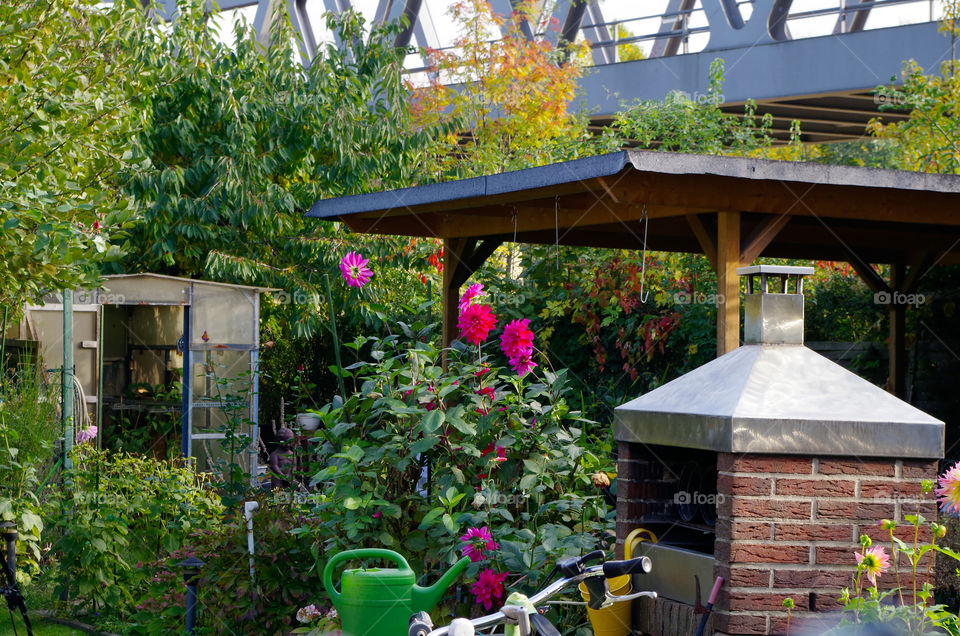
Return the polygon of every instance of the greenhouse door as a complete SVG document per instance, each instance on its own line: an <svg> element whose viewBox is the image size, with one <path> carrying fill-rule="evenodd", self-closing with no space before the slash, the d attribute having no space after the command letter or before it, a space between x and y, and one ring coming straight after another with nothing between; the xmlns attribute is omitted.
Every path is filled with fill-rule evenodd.
<svg viewBox="0 0 960 636"><path fill-rule="evenodd" d="M194 281L192 302L185 318L185 341L189 343L188 353L190 374L185 376L184 399L187 416L183 455L195 458L196 471L227 475L236 466L254 479L257 471L256 453L257 375L259 294L257 290Z"/></svg>

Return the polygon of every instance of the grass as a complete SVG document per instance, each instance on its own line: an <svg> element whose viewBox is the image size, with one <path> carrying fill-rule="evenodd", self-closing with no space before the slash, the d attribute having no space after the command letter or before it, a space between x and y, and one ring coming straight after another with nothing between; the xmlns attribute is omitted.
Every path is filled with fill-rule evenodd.
<svg viewBox="0 0 960 636"><path fill-rule="evenodd" d="M86 636L84 632L38 618L31 617L34 636ZM14 632L11 625L9 613L6 610L5 604L0 603L0 636L14 636ZM15 621L17 629L16 633L20 636L27 634L21 618L18 614Z"/></svg>

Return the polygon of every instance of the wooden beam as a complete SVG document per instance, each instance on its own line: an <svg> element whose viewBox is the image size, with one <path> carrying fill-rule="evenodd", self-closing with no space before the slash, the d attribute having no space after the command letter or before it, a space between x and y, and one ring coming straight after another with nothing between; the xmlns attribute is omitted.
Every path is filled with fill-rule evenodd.
<svg viewBox="0 0 960 636"><path fill-rule="evenodd" d="M697 214L686 214L685 218L706 257L715 271L717 270L717 240L715 235L707 229L703 222Z"/></svg>
<svg viewBox="0 0 960 636"><path fill-rule="evenodd" d="M874 294L883 293L891 295L893 291L889 286L869 263L866 263L857 256L852 255L848 257L848 262L868 287Z"/></svg>
<svg viewBox="0 0 960 636"><path fill-rule="evenodd" d="M897 397L904 398L906 394L906 361L905 330L906 304L891 301L888 305L889 321L889 335L888 342L889 364L889 373L887 389ZM890 280L889 287L894 290L898 290L904 284L905 268L904 263L893 263L890 269Z"/></svg>
<svg viewBox="0 0 960 636"><path fill-rule="evenodd" d="M457 269L461 261L462 255L470 243L470 239L459 238L443 240L444 260L442 291L442 346L447 347L455 338L458 313L459 296L460 284L455 284ZM447 359L444 355L444 367Z"/></svg>
<svg viewBox="0 0 960 636"><path fill-rule="evenodd" d="M717 355L721 356L739 347L740 343L739 279L736 270L740 263L740 212L718 212L717 217L717 270L718 284L717 325Z"/></svg>
<svg viewBox="0 0 960 636"><path fill-rule="evenodd" d="M773 216L765 220L761 225L756 228L752 234L746 241L741 250L740 257L740 262L745 266L753 263L769 245L791 219L790 215L782 214L783 215Z"/></svg>

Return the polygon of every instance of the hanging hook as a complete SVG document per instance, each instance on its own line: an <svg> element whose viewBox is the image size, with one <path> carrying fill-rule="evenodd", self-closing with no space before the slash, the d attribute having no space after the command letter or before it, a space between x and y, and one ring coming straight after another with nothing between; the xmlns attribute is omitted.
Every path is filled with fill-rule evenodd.
<svg viewBox="0 0 960 636"><path fill-rule="evenodd" d="M647 248L647 232L649 224L649 221L646 210L646 206L644 205L642 210L641 221L644 227L643 238L642 259L640 285L640 289L639 296L642 303L646 303L649 297L649 290L644 294L645 272L645 268Z"/></svg>

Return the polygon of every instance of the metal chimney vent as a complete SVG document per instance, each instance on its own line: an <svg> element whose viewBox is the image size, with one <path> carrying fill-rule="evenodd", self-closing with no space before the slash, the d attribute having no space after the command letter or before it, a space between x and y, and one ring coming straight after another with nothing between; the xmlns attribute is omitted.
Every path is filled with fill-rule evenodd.
<svg viewBox="0 0 960 636"><path fill-rule="evenodd" d="M813 275L813 267L797 267L760 265L736 269L738 274L747 278L747 293L744 304L745 317L744 322L744 344L803 344L804 318L803 285L803 276ZM775 293L770 290L771 282L779 283L780 292ZM793 293L788 292L792 282ZM759 278L759 285L755 286L756 278Z"/></svg>

